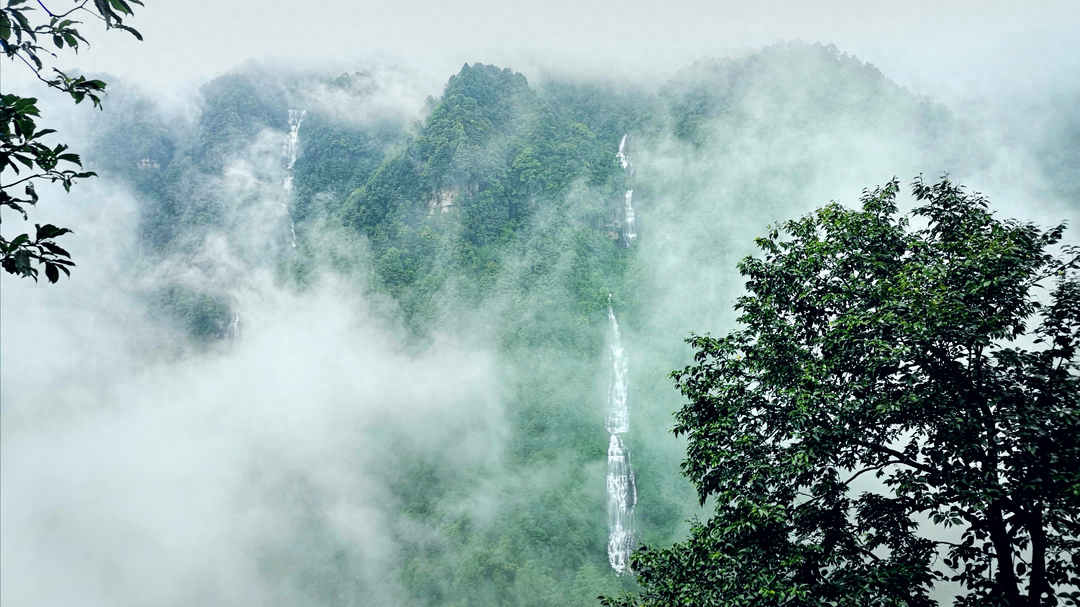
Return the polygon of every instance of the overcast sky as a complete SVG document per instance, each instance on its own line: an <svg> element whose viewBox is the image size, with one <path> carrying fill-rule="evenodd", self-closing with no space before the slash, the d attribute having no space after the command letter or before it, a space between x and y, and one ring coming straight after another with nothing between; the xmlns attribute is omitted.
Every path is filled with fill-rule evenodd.
<svg viewBox="0 0 1080 607"><path fill-rule="evenodd" d="M526 71L535 66L577 70L586 75L662 77L703 56L726 55L792 38L830 43L880 67L886 75L917 92L951 94L979 89L1028 89L1049 81L1080 81L1080 0L824 0L718 0L615 1L611 0L403 0L374 2L359 0L147 0L131 22L146 36L142 44L120 32L105 34L94 27L87 32L93 46L78 58L82 69L136 78L155 86L208 78L247 60L291 57L301 61L340 61L377 52L401 56L449 75L464 61L492 62Z"/></svg>

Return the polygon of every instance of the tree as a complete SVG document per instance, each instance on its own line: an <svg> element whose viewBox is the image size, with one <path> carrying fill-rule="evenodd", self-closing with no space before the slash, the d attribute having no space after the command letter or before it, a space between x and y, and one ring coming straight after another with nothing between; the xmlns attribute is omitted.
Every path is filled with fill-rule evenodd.
<svg viewBox="0 0 1080 607"><path fill-rule="evenodd" d="M82 23L71 17L88 14L103 21L107 28L118 28L129 32L141 40L140 33L123 23L123 19L133 14L131 4L142 5L140 0L78 0L63 11L55 12L40 0L33 7L25 0L8 0L5 8L0 9L0 48L10 61L24 63L41 82L70 96L77 104L88 98L99 108L106 84L100 80L88 79L84 75L71 76L54 67L47 73L45 61L66 47L76 51L89 45L76 27ZM83 171L80 156L70 152L65 144L48 145L41 140L56 131L47 128L39 129L36 120L40 118L37 100L4 93L0 98L0 209L9 208L28 220L27 207L39 202L34 182L46 181L61 184L67 192L77 180L95 176L92 171ZM56 238L70 232L68 228L36 224L34 234L24 233L9 240L0 235L0 265L7 272L36 280L39 272L34 263L42 265L49 281L55 284L61 271L70 276L69 267L74 266L67 251L56 243ZM5 174L15 174L10 181L4 179Z"/></svg>
<svg viewBox="0 0 1080 607"><path fill-rule="evenodd" d="M715 504L711 519L693 523L689 539L668 549L642 548L631 561L642 588L641 596L603 599L604 605L936 605L941 594L955 594L955 605L1078 605L1080 578L1080 288L1076 248L1059 247L1064 225L1045 230L1024 222L994 218L985 199L945 179L932 185L916 179L912 189L918 205L908 216L897 213L897 180L863 195L861 211L830 204L755 241L764 254L739 263L748 292L737 300L740 327L722 338L694 335L695 363L671 375L689 401L676 415L675 433L689 439L682 472L696 485L702 505Z"/></svg>

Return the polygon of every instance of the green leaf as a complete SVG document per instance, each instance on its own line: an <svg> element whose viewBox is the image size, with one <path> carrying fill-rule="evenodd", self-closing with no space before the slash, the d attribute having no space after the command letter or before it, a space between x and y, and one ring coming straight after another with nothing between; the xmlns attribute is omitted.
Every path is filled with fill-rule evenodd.
<svg viewBox="0 0 1080 607"><path fill-rule="evenodd" d="M50 239L71 232L71 230L66 228L61 228L51 224L47 224L43 226L39 225L35 225L36 229L36 240Z"/></svg>
<svg viewBox="0 0 1080 607"><path fill-rule="evenodd" d="M43 247L53 254L65 257L70 258L70 254L66 250L51 242L42 242L41 245Z"/></svg>
<svg viewBox="0 0 1080 607"><path fill-rule="evenodd" d="M137 38L138 41L143 41L143 36L138 31L131 27L117 23L116 26L117 27L126 31L127 31Z"/></svg>
<svg viewBox="0 0 1080 607"><path fill-rule="evenodd" d="M21 10L11 11L11 13L19 23L23 31L30 35L36 41L36 36L32 27L27 19L23 14Z"/></svg>
<svg viewBox="0 0 1080 607"><path fill-rule="evenodd" d="M132 14L130 7L122 0L108 0L113 8L122 13L128 15Z"/></svg>

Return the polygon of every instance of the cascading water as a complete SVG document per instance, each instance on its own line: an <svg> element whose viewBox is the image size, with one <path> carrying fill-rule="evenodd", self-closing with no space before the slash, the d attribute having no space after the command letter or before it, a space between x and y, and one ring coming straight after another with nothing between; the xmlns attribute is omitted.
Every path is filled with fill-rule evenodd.
<svg viewBox="0 0 1080 607"><path fill-rule="evenodd" d="M608 454L608 467L606 481L608 497L608 521L609 533L608 550L609 562L616 572L622 573L627 570L630 556L633 549L633 518L637 495L636 483L630 461L630 453L620 436L629 430L628 359L622 347L619 325L613 310L610 306L608 312L610 331L610 375L607 399L608 407L606 425L610 435Z"/></svg>
<svg viewBox="0 0 1080 607"><path fill-rule="evenodd" d="M628 248L637 237L636 228L636 219L634 209L632 205L632 201L633 189L628 189L625 194L624 218L624 237Z"/></svg>
<svg viewBox="0 0 1080 607"><path fill-rule="evenodd" d="M241 330L240 317L238 314L234 314L232 319L226 331L225 338L234 341L239 340L241 336Z"/></svg>
<svg viewBox="0 0 1080 607"><path fill-rule="evenodd" d="M636 226L636 217L632 202L633 188L626 190L625 196L623 230L623 241L627 247L631 246L637 237ZM618 151L616 156L616 160L621 166L626 174L628 179L633 175L634 170L631 158L626 152L626 144L628 135L625 133L620 142Z"/></svg>
<svg viewBox="0 0 1080 607"><path fill-rule="evenodd" d="M632 176L633 169L630 157L625 152L628 134L624 134L620 141L619 148L616 157L617 161L627 173L628 176Z"/></svg>
<svg viewBox="0 0 1080 607"><path fill-rule="evenodd" d="M290 130L284 148L284 153L286 175L284 179L283 186L287 194L282 206L289 221L292 240L291 242L295 254L297 247L297 241L294 222L289 209L291 194L293 190L294 168L297 157L299 136L298 134L301 123L306 114L306 110L290 110L288 112L288 122Z"/></svg>
<svg viewBox="0 0 1080 607"><path fill-rule="evenodd" d="M622 347L620 329L613 308L609 306L608 315L610 330L610 375L607 402L608 407L606 425L610 434L606 483L608 496L608 521L609 533L608 550L609 561L615 572L624 573L628 568L630 555L633 550L633 518L637 497L637 488L630 460L630 453L621 436L629 430L629 418L628 359ZM630 247L637 237L635 212L632 203L633 188L625 192L624 217L622 235L625 246ZM628 179L633 176L634 168L630 157L626 152L627 134L620 140L616 161L623 169Z"/></svg>

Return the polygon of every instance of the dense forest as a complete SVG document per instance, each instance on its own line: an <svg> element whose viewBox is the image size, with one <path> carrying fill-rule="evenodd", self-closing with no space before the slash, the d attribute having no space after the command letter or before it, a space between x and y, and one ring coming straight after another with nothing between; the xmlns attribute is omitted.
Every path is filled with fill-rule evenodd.
<svg viewBox="0 0 1080 607"><path fill-rule="evenodd" d="M176 337L150 358L228 357L262 322L244 292L262 281L300 296L340 283L363 295L372 315L398 341L403 356L421 357L447 341L490 354L504 428L476 438L468 428L480 406L468 401L429 419L390 415L372 420L358 437L331 446L345 462L354 456L379 503L379 543L357 541L342 529L338 505L309 467L276 466L273 451L251 456L259 490L287 517L249 553L267 605L596 606L598 596L636 590L634 575L618 575L609 564L605 472L609 438L604 421L613 317L629 357L630 425L626 435L636 478L635 542L667 547L684 537L700 509L694 487L679 474L686 443L669 432L681 401L666 375L691 360L685 335L725 329L742 286L733 270L768 224L807 213L834 198L851 204L863 187L918 175L980 176L994 165L978 129L931 100L905 91L872 66L829 45L784 42L741 57L699 61L653 87L546 76L532 81L509 67L467 63L418 114L344 111L375 103L383 85L374 73L296 74L252 64L202 85L193 116L172 114L121 82L90 126L89 168L136 200L131 245L120 262L138 306L156 331ZM1064 198L1077 192L1075 165L1048 144L1039 148L1050 193ZM363 378L365 367L345 371Z"/></svg>

